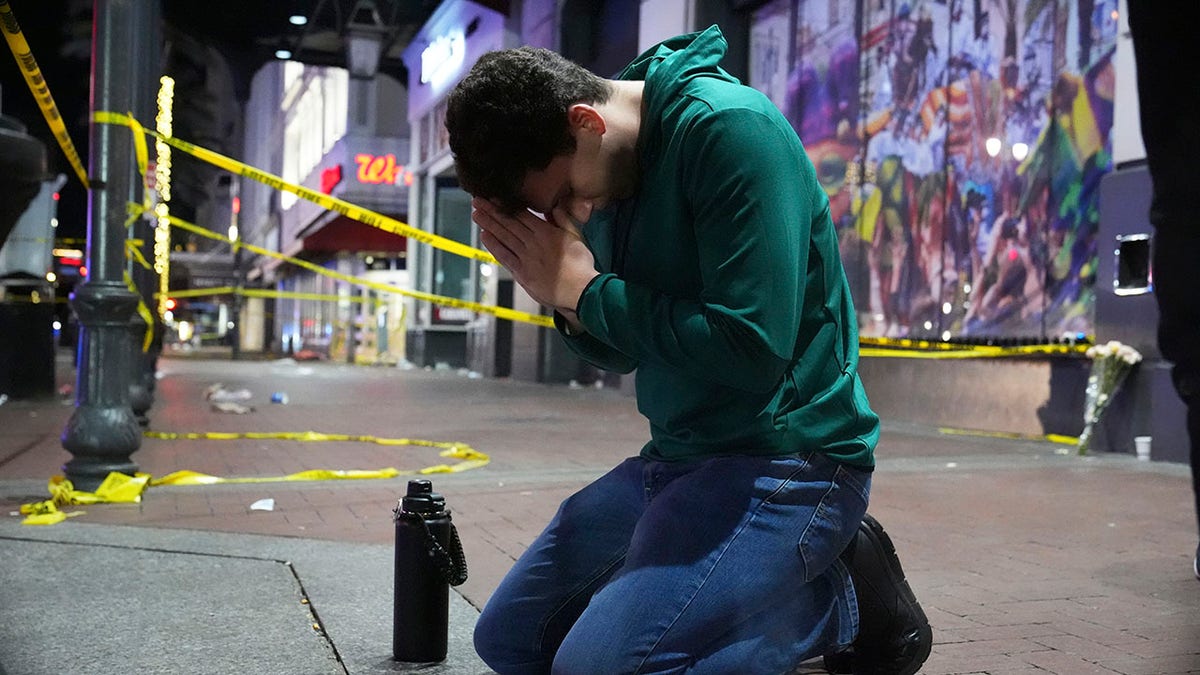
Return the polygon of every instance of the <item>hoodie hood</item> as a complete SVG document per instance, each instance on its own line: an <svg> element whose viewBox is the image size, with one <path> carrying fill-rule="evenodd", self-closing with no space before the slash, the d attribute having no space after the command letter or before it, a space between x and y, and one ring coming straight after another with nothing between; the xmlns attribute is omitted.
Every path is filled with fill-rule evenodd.
<svg viewBox="0 0 1200 675"><path fill-rule="evenodd" d="M616 78L624 80L644 80L646 84L643 94L645 101L644 119L653 120L661 118L667 105L676 99L698 77L719 78L737 84L737 79L722 69L718 64L726 53L728 45L718 26L714 25L705 30L670 38L647 50L622 71ZM653 144L653 139L643 138L639 140L644 147Z"/></svg>

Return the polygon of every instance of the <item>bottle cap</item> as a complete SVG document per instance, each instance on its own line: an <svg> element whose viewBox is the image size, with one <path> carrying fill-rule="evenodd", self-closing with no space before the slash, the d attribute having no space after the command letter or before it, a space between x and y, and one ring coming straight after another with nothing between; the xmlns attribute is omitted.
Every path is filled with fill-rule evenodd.
<svg viewBox="0 0 1200 675"><path fill-rule="evenodd" d="M424 515L441 513L445 511L445 501L443 496L432 491L432 483L427 479L416 479L408 481L408 491L401 501L401 511L411 513L418 513Z"/></svg>

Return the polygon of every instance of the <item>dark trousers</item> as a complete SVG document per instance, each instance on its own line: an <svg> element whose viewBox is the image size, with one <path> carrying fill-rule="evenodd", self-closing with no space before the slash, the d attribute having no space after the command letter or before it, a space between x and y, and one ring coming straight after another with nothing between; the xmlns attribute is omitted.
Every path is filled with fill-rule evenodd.
<svg viewBox="0 0 1200 675"><path fill-rule="evenodd" d="M1200 23L1200 3L1156 0L1128 0L1129 20L1137 63L1137 86L1140 104L1141 130L1154 189L1150 220L1156 231L1153 252L1153 280L1160 317L1158 343L1164 357L1172 363L1174 385L1186 404L1191 466L1198 519L1200 523L1200 176L1196 169L1200 156L1200 74L1185 55L1194 53L1195 29Z"/></svg>

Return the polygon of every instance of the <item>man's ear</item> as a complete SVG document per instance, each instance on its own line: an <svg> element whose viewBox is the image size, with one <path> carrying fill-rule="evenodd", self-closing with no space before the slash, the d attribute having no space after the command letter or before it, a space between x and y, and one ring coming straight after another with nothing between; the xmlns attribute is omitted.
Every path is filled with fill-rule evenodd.
<svg viewBox="0 0 1200 675"><path fill-rule="evenodd" d="M588 131L600 135L605 134L606 124L604 119L597 109L588 104L577 103L570 105L567 112L569 127L574 131Z"/></svg>

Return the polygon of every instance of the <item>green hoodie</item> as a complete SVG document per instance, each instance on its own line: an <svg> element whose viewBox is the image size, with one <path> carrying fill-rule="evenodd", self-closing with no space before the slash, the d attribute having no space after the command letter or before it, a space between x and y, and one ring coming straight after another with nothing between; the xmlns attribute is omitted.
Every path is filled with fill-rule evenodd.
<svg viewBox="0 0 1200 675"><path fill-rule="evenodd" d="M601 273L582 294L577 312L588 333L564 337L573 351L596 366L626 374L635 369L638 408L650 421L651 440L640 453L647 459L668 461L729 454L772 455L821 451L839 462L870 468L880 428L857 374L858 342L856 321L825 193L794 130L766 96L743 85L717 65L728 47L716 25L702 32L673 38L647 51L617 77L645 81L643 116L638 138L639 186L635 195L594 214L583 230Z"/></svg>

